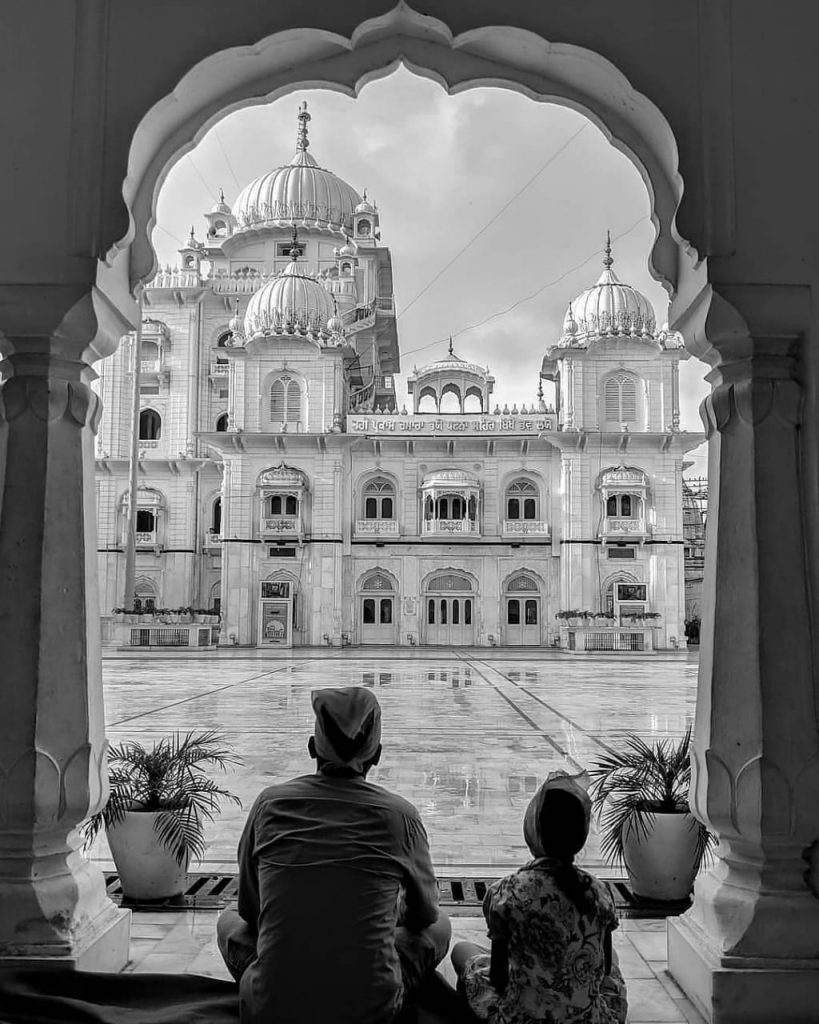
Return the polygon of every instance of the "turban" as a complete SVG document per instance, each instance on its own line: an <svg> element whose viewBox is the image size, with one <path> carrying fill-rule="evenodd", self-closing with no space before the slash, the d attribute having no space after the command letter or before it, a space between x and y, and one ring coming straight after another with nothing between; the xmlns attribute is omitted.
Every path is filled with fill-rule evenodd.
<svg viewBox="0 0 819 1024"><path fill-rule="evenodd" d="M316 755L328 762L362 772L366 763L375 755L381 740L381 710L378 700L370 690L362 687L328 688L312 691L311 699L316 718L314 733Z"/></svg>
<svg viewBox="0 0 819 1024"><path fill-rule="evenodd" d="M524 819L524 837L528 847L536 858L552 855L559 850L573 856L584 846L589 831L591 815L591 800L585 788L589 780L586 772L573 776L560 772L552 772L541 786L527 807ZM546 835L541 829L541 813L547 794L556 790L561 790L576 798L583 810L583 824L582 833ZM560 822L555 821L556 830L562 827Z"/></svg>

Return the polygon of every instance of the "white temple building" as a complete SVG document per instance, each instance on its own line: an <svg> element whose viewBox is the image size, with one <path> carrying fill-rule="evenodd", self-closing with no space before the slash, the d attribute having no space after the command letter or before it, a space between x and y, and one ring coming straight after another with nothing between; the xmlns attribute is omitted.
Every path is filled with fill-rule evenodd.
<svg viewBox="0 0 819 1024"><path fill-rule="evenodd" d="M218 643L243 646L370 645L566 646L578 650L666 648L684 644L683 459L704 438L680 430L678 362L688 356L677 333L659 329L649 300L616 276L609 244L600 278L570 303L561 332L529 372L537 382L531 405L510 408L495 396L491 371L454 353L411 372L407 406L393 386L399 363L390 250L382 242L378 207L318 163L309 150L308 112L302 105L294 158L246 186L230 206L222 199L207 215L206 241L190 236L178 268L160 271L145 291L139 356L137 567L134 597L124 595L136 335L99 366L103 414L95 443L103 636L108 643L189 643L182 630L163 629L161 609L212 609L221 615ZM134 605L157 620L156 630L120 629L112 610Z"/></svg>

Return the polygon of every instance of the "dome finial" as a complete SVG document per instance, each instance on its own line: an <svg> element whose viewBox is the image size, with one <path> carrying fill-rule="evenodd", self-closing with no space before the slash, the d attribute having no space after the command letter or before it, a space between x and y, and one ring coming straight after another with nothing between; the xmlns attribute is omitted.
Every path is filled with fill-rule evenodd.
<svg viewBox="0 0 819 1024"><path fill-rule="evenodd" d="M297 135L297 149L301 151L305 151L309 148L308 130L307 126L312 116L308 113L306 100L300 105L297 118L299 123Z"/></svg>
<svg viewBox="0 0 819 1024"><path fill-rule="evenodd" d="M220 186L220 203L224 204L225 202L224 190Z"/></svg>
<svg viewBox="0 0 819 1024"><path fill-rule="evenodd" d="M449 344L448 353L450 357L454 356L452 335L449 339Z"/></svg>
<svg viewBox="0 0 819 1024"><path fill-rule="evenodd" d="M290 256L292 261L295 263L302 254L302 249L298 237L297 227L294 225L293 230Z"/></svg>
<svg viewBox="0 0 819 1024"><path fill-rule="evenodd" d="M363 195L362 197L364 202L368 201L367 200L367 188L365 187L363 191Z"/></svg>
<svg viewBox="0 0 819 1024"><path fill-rule="evenodd" d="M538 383L538 387L537 394L538 399L542 400L544 396L542 379L539 375Z"/></svg>
<svg viewBox="0 0 819 1024"><path fill-rule="evenodd" d="M608 270L610 269L613 263L611 244L611 240L610 231L607 230L607 238L605 250L605 256L603 261L604 267Z"/></svg>

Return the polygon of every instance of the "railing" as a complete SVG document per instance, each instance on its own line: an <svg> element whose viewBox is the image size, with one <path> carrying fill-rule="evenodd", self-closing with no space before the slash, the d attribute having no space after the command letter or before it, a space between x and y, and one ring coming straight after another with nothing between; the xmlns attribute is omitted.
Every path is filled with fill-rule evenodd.
<svg viewBox="0 0 819 1024"><path fill-rule="evenodd" d="M601 533L605 536L620 535L647 535L646 523L645 519L641 517L640 518L604 517Z"/></svg>
<svg viewBox="0 0 819 1024"><path fill-rule="evenodd" d="M150 374L159 373L161 370L161 364L159 360L140 360L140 372L143 374Z"/></svg>
<svg viewBox="0 0 819 1024"><path fill-rule="evenodd" d="M548 522L532 520L503 520L503 534L548 536L550 531Z"/></svg>
<svg viewBox="0 0 819 1024"><path fill-rule="evenodd" d="M206 534L204 544L205 548L220 548L222 543L222 535L209 531Z"/></svg>
<svg viewBox="0 0 819 1024"><path fill-rule="evenodd" d="M479 532L477 522L469 519L432 519L423 521L422 528L422 534L466 534L475 535Z"/></svg>
<svg viewBox="0 0 819 1024"><path fill-rule="evenodd" d="M396 520L376 519L366 519L362 520L357 520L355 527L357 535L388 535L397 536L399 532L398 522Z"/></svg>
<svg viewBox="0 0 819 1024"><path fill-rule="evenodd" d="M394 298L391 296L379 296L377 299L377 308L379 312L387 312L394 313Z"/></svg>
<svg viewBox="0 0 819 1024"><path fill-rule="evenodd" d="M234 274L216 274L208 280L207 284L214 294L253 294L276 275L254 274L250 275Z"/></svg>
<svg viewBox="0 0 819 1024"><path fill-rule="evenodd" d="M229 363L210 363L210 376L214 377L217 376L227 376L229 373Z"/></svg>
<svg viewBox="0 0 819 1024"><path fill-rule="evenodd" d="M155 530L150 532L136 532L136 546L148 546L152 547L157 545L157 534Z"/></svg>
<svg viewBox="0 0 819 1024"><path fill-rule="evenodd" d="M294 534L298 533L298 519L294 516L286 516L284 517L262 517L260 525L260 529L263 534Z"/></svg>
<svg viewBox="0 0 819 1024"><path fill-rule="evenodd" d="M152 281L148 283L147 288L151 289L164 288L177 288L200 287L202 278L197 270L192 270L169 267L156 274Z"/></svg>

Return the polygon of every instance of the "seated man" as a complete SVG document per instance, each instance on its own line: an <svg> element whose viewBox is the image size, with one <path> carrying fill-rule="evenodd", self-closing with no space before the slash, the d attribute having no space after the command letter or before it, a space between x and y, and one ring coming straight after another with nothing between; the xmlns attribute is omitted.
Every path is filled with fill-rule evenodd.
<svg viewBox="0 0 819 1024"><path fill-rule="evenodd" d="M228 967L240 984L241 1019L248 1024L389 1024L426 975L432 973L447 951L451 930L447 917L439 913L437 887L432 868L427 837L416 808L406 800L366 781L367 771L381 759L381 707L370 689L354 687L313 691L315 730L307 749L317 762L317 772L269 787L255 801L239 843L238 912L228 909L220 916L217 927L218 945Z"/></svg>

